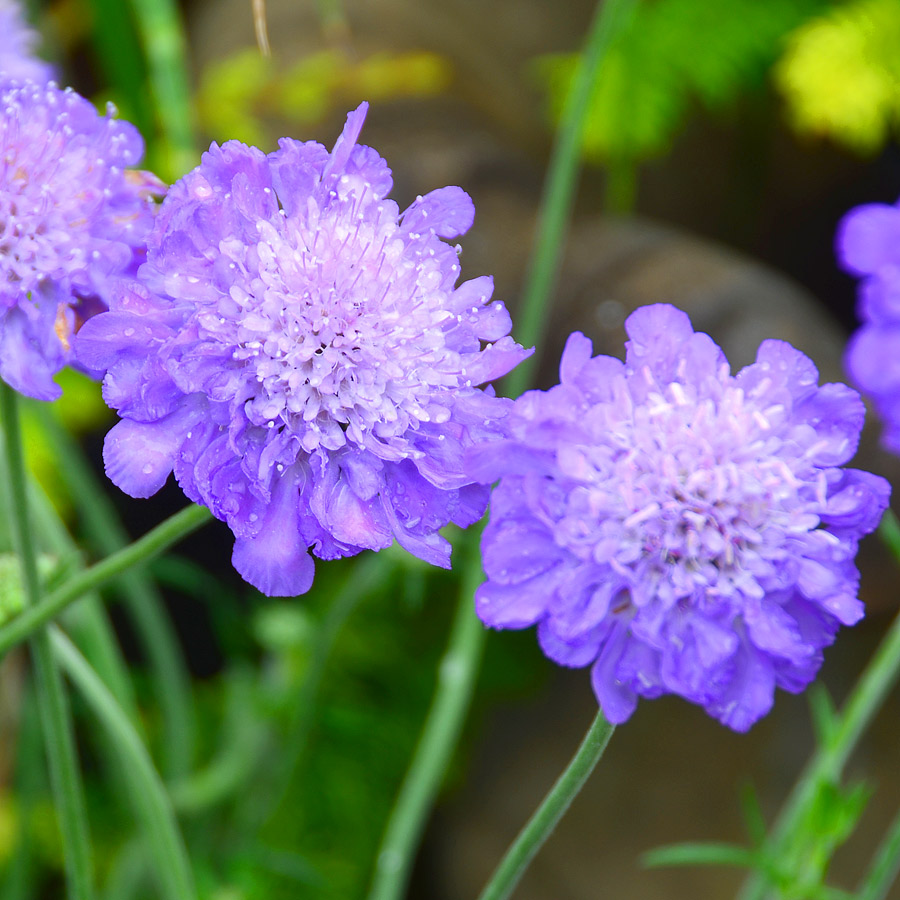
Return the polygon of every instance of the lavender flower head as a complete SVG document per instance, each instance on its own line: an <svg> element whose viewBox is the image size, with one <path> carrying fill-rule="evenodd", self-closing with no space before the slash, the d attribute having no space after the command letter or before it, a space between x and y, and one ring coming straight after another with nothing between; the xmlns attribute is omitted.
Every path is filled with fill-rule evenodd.
<svg viewBox="0 0 900 900"><path fill-rule="evenodd" d="M849 212L839 226L836 243L839 258L847 271L863 278L858 298L857 313L863 324L850 341L845 358L846 367L855 383L872 398L885 426L881 442L891 451L900 454L900 201L898 205L872 204L861 206Z"/></svg>
<svg viewBox="0 0 900 900"><path fill-rule="evenodd" d="M865 412L857 393L840 384L817 386L818 374L809 358L782 341L765 341L754 363L733 376L721 350L707 335L693 332L688 316L673 307L660 304L639 309L627 321L626 361L592 354L591 342L578 332L569 338L561 362L561 384L547 392L532 391L519 398L507 422L511 438L472 451L472 471L484 480L501 479L492 496L491 519L482 542L487 581L476 594L477 611L487 626L519 629L535 624L544 653L564 666L592 666L592 683L603 713L615 724L630 718L638 698L678 693L735 730L744 731L771 708L775 685L797 693L813 679L840 624L854 624L863 614L854 559L859 538L875 528L888 501L889 485L880 477L840 466L854 454Z"/></svg>
<svg viewBox="0 0 900 900"><path fill-rule="evenodd" d="M143 150L142 138L130 123L99 116L93 106L78 94L49 85L8 80L0 84L0 286L0 377L18 391L41 400L54 400L61 392L51 377L71 359L71 340L81 321L104 306L116 279L136 268L156 208L151 194L163 192L162 184L148 173L124 170L140 161Z"/></svg>
<svg viewBox="0 0 900 900"><path fill-rule="evenodd" d="M20 6L15 0L0 0L0 76L20 80L28 80L40 83L47 83L55 76L50 65L34 55L34 49L38 41L37 34L25 23Z"/></svg>
<svg viewBox="0 0 900 900"><path fill-rule="evenodd" d="M492 280L484 276L455 286L459 276L458 249L443 241L468 231L475 213L469 196L457 187L445 187L418 198L403 214L387 196L392 184L390 169L374 150L356 143L366 112L365 104L351 114L331 154L319 144L283 139L271 155L234 141L209 148L199 167L173 186L161 207L140 279L144 285L123 293L110 312L90 320L79 335L79 357L89 366L108 369L103 394L123 419L106 437L105 460L108 477L133 497L156 493L172 470L185 493L228 524L236 537L232 562L245 579L268 595L295 595L310 589L314 566L307 549L325 560L386 547L395 539L408 551L436 565L449 566L449 546L437 531L451 521L465 527L484 515L488 491L468 476L462 462L468 446L500 437L499 423L512 404L479 386L504 374L528 354L507 335L512 324L502 303L491 303Z"/></svg>

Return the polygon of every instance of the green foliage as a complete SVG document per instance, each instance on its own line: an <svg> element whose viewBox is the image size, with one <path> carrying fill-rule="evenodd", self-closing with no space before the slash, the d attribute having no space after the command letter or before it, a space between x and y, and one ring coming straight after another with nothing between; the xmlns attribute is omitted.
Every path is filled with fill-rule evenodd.
<svg viewBox="0 0 900 900"><path fill-rule="evenodd" d="M197 99L201 123L205 130L217 140L233 138L265 147L273 143L271 123L286 120L300 127L320 121L329 111L355 106L363 98L376 102L410 96L430 96L446 90L453 74L449 62L435 53L420 51L374 54L360 59L336 50L324 50L301 58L288 68L280 70L271 59L262 56L257 48L252 47L210 64L203 73Z"/></svg>
<svg viewBox="0 0 900 900"><path fill-rule="evenodd" d="M813 802L793 833L789 846L776 852L767 842L767 828L755 793L749 784L741 792L742 813L751 843L750 847L718 842L690 842L656 848L643 855L642 862L647 867L683 866L728 866L744 868L758 873L779 900L850 900L852 894L824 883L835 851L852 835L864 812L871 794L868 785L858 783L846 789L829 781L821 781L816 787ZM820 689L814 692L811 703L819 744L831 740L835 727L836 717L826 692Z"/></svg>
<svg viewBox="0 0 900 900"><path fill-rule="evenodd" d="M854 0L810 21L791 35L786 53L776 68L776 82L786 101L791 124L801 134L829 137L838 143L861 154L871 154L881 149L900 123L900 55L896 52L900 42L900 5L894 0Z"/></svg>
<svg viewBox="0 0 900 900"><path fill-rule="evenodd" d="M659 0L643 4L627 29L612 46L595 85L583 137L584 155L593 161L651 158L665 153L695 102L716 111L733 102L741 91L761 85L770 66L777 60L782 37L824 6L826 0L736 0L719 4L703 0ZM557 123L577 62L577 54L545 56L537 60L536 71L547 92L550 119Z"/></svg>

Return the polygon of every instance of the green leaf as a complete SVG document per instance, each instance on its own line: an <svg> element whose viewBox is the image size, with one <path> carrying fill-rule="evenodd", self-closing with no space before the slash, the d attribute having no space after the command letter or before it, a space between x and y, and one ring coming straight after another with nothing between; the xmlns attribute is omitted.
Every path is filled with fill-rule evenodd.
<svg viewBox="0 0 900 900"><path fill-rule="evenodd" d="M809 688L808 696L812 721L815 731L816 739L819 746L826 747L830 745L836 732L839 722L838 713L825 686L818 681Z"/></svg>
<svg viewBox="0 0 900 900"><path fill-rule="evenodd" d="M717 842L690 842L660 847L643 854L641 861L646 868L657 868L667 866L712 865L734 866L753 869L759 867L759 856L757 852L737 845Z"/></svg>
<svg viewBox="0 0 900 900"><path fill-rule="evenodd" d="M743 821L749 837L755 847L762 847L767 835L767 825L762 812L757 793L753 784L748 781L742 784L739 797Z"/></svg>
<svg viewBox="0 0 900 900"><path fill-rule="evenodd" d="M666 151L695 103L717 112L734 101L741 91L759 87L778 56L784 36L826 5L827 0L731 0L726 4L713 4L705 0L661 0L643 4L629 26L611 48L594 86L590 112L582 140L585 157L598 161L653 158ZM535 71L546 90L549 119L558 122L562 105L575 69L577 55L558 55L537 59Z"/></svg>

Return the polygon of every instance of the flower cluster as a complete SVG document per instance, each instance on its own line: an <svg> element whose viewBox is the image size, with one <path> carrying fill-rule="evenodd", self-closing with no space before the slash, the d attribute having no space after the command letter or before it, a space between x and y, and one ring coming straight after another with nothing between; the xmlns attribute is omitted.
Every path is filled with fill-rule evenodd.
<svg viewBox="0 0 900 900"><path fill-rule="evenodd" d="M51 376L71 359L71 340L81 321L104 306L117 279L136 270L155 211L154 194L162 193L163 185L151 174L125 169L138 163L143 153L143 140L131 124L98 114L92 105L78 94L48 84L8 79L0 83L0 353L0 377L18 391L38 399L51 400L61 393Z"/></svg>
<svg viewBox="0 0 900 900"><path fill-rule="evenodd" d="M592 355L590 340L573 333L563 353L560 385L547 392L532 391L519 398L507 420L510 438L472 451L472 471L485 482L499 478L482 544L487 581L477 593L477 612L489 627L521 628L536 624L543 652L562 665L592 667L592 682L602 710L614 724L629 718L639 697L680 694L735 730L744 731L771 708L775 685L796 693L812 680L840 624L854 624L863 614L854 559L859 538L875 528L889 499L889 484L875 475L841 467L854 454L865 412L857 393L840 384L820 385L812 361L783 341L764 341L754 363L732 376L723 353L707 335L693 332L688 316L669 305L640 308L628 320L627 360Z"/></svg>
<svg viewBox="0 0 900 900"><path fill-rule="evenodd" d="M484 276L455 286L459 276L458 250L444 240L467 232L475 216L471 200L460 188L446 187L419 198L403 212L387 196L392 184L390 169L374 150L356 143L366 112L365 104L351 114L331 154L321 144L284 139L271 155L234 141L211 148L197 168L172 187L160 209L137 284L122 290L107 313L94 317L79 333L79 359L89 367L107 370L103 395L123 419L105 439L107 475L131 496L146 497L160 489L172 470L185 493L228 523L236 538L232 562L245 579L270 596L304 593L312 583L313 565L307 549L326 559L387 547L394 539L412 553L436 565L449 565L449 546L437 531L451 521L464 527L482 517L488 490L470 479L462 462L468 447L500 437L499 423L511 405L480 386L504 374L528 354L509 337L510 319L502 303L491 302L492 280Z"/></svg>
<svg viewBox="0 0 900 900"><path fill-rule="evenodd" d="M885 425L882 441L894 453L900 453L900 205L870 204L853 209L841 222L837 237L837 251L843 266L850 272L863 278L857 306L858 315L863 324L849 343L845 360L848 371L856 384L872 397Z"/></svg>

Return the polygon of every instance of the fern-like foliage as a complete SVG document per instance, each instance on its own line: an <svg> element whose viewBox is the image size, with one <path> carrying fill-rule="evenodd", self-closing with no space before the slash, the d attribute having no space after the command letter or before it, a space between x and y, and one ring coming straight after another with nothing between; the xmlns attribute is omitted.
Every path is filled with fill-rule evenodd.
<svg viewBox="0 0 900 900"><path fill-rule="evenodd" d="M743 89L762 84L767 72L781 53L783 37L825 7L828 0L730 0L726 4L706 0L657 0L643 4L625 31L615 41L603 63L595 85L583 139L585 157L599 161L620 159L641 160L666 152L694 103L716 110L732 102ZM537 74L546 87L551 120L557 121L578 61L577 53L542 57L536 61Z"/></svg>
<svg viewBox="0 0 900 900"><path fill-rule="evenodd" d="M776 82L787 103L789 119L799 133L825 136L862 154L877 152L897 129L900 117L900 4L896 0L854 0L804 24L790 36L785 54L776 67Z"/></svg>

